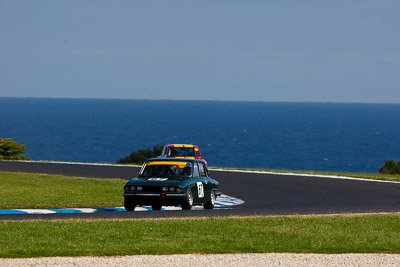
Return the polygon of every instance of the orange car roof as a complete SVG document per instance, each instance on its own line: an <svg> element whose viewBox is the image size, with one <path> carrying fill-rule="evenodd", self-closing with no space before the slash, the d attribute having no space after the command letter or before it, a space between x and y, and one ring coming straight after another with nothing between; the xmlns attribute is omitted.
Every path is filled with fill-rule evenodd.
<svg viewBox="0 0 400 267"><path fill-rule="evenodd" d="M169 144L168 147L185 147L194 148L198 148L198 147L197 145L181 144Z"/></svg>

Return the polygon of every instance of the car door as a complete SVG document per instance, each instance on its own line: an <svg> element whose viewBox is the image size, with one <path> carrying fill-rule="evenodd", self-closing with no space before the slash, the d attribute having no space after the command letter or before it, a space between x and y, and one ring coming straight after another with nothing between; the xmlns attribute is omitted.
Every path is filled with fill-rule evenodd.
<svg viewBox="0 0 400 267"><path fill-rule="evenodd" d="M208 176L208 171L204 163L202 162L198 162L199 170L199 174L201 178L203 184L204 192L204 198L207 202L210 198L210 196L212 188L212 183L210 183L210 180Z"/></svg>
<svg viewBox="0 0 400 267"><path fill-rule="evenodd" d="M204 202L206 198L204 197L206 196L205 191L204 185L205 185L204 181L204 177L200 176L199 168L199 164L196 162L194 162L193 167L193 182L191 187L192 189L194 201L196 203L200 203Z"/></svg>

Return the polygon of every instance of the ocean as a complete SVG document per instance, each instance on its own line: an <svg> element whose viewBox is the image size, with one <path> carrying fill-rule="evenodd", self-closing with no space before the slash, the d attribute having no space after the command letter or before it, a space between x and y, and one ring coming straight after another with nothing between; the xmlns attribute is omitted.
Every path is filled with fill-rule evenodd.
<svg viewBox="0 0 400 267"><path fill-rule="evenodd" d="M155 145L174 143L198 144L204 157L210 166L297 170L304 170L377 173L380 167L387 159L400 160L400 104L311 103L204 101L93 99L12 98L1 97L0 102L0 138L11 138L20 144L26 144L25 156L38 160L102 163L114 163L118 160L141 148L151 148Z"/></svg>

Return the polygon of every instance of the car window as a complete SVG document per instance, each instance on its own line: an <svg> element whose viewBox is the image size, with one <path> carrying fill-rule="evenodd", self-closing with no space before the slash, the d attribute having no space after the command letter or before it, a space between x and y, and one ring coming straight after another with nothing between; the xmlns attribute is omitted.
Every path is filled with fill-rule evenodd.
<svg viewBox="0 0 400 267"><path fill-rule="evenodd" d="M167 156L170 157L172 157L179 156L179 152L175 149L174 148L170 148L168 151L168 152Z"/></svg>
<svg viewBox="0 0 400 267"><path fill-rule="evenodd" d="M191 175L191 171L192 173L191 167L184 167L182 171L182 176L185 176L190 177Z"/></svg>
<svg viewBox="0 0 400 267"><path fill-rule="evenodd" d="M140 174L140 176L145 177L162 177L185 176L190 177L191 175L191 163L187 162L171 162L171 165L167 164L164 162L149 162L142 170Z"/></svg>
<svg viewBox="0 0 400 267"><path fill-rule="evenodd" d="M209 172L206 164L202 162L201 165L202 163L205 172L205 176L209 177Z"/></svg>
<svg viewBox="0 0 400 267"><path fill-rule="evenodd" d="M168 152L167 157L177 157L181 156L190 157L194 157L195 155L195 153L194 148L184 147L170 147Z"/></svg>
<svg viewBox="0 0 400 267"><path fill-rule="evenodd" d="M199 173L198 165L196 162L193 167L194 167L194 177L199 177L200 176Z"/></svg>
<svg viewBox="0 0 400 267"><path fill-rule="evenodd" d="M198 163L199 167L199 172L200 176L204 177L205 175L206 177L206 171L203 164L202 163Z"/></svg>

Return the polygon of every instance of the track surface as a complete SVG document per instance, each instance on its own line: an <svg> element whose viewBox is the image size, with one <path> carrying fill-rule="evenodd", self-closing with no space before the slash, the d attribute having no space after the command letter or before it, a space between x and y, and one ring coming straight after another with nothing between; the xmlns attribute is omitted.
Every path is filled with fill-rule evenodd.
<svg viewBox="0 0 400 267"><path fill-rule="evenodd" d="M244 200L245 204L230 209L216 210L131 212L109 212L90 214L59 214L33 215L1 215L0 219L14 219L18 220L33 219L79 218L143 218L215 216L281 215L294 214L315 214L348 213L391 212L400 212L400 183L390 183L341 179L333 179L321 177L310 177L287 175L278 175L262 173L247 173L211 170L211 176L220 182L220 192ZM92 165L61 163L21 162L0 161L0 171L58 174L70 176L106 178L117 178L128 179L136 176L139 167Z"/></svg>

